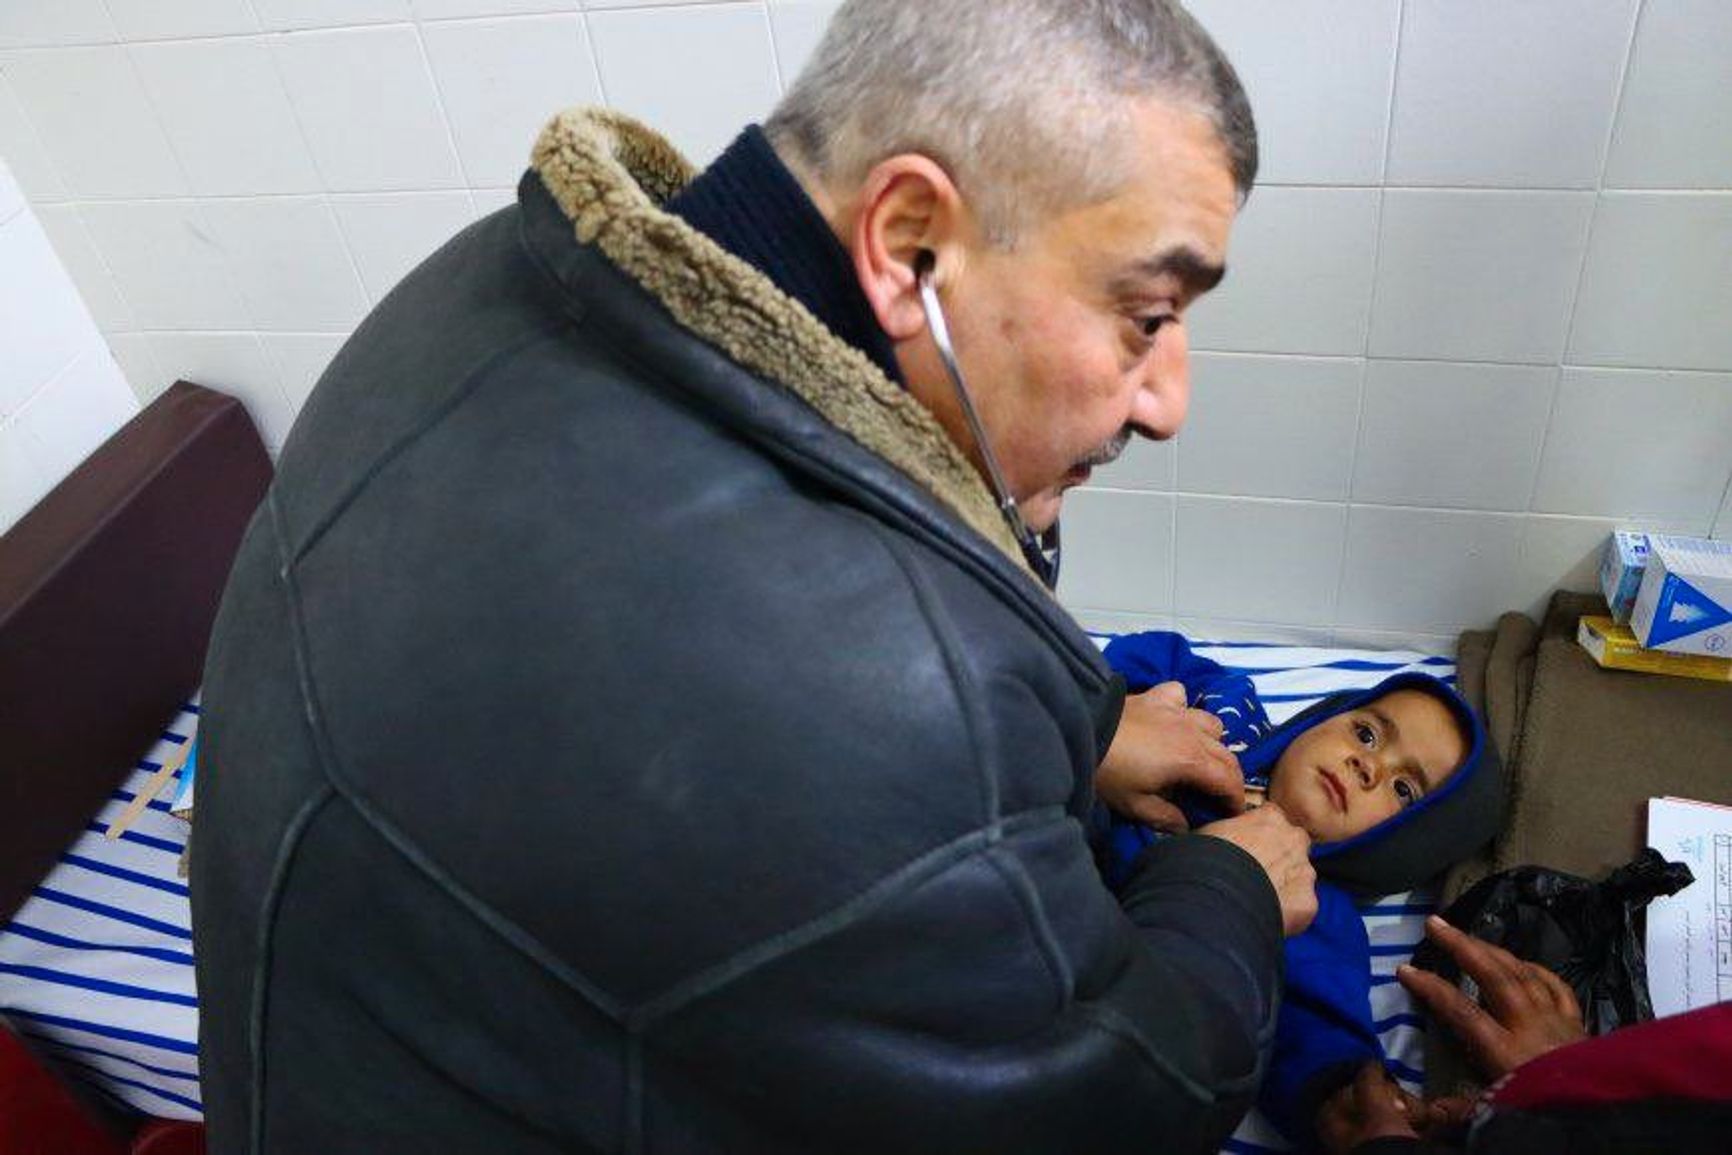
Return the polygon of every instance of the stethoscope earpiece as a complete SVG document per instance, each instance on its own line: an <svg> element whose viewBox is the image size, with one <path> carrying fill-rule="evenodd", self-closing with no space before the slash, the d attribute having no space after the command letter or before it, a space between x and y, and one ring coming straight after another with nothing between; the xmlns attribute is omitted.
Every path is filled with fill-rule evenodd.
<svg viewBox="0 0 1732 1155"><path fill-rule="evenodd" d="M974 440L977 445L999 508L1031 569L1050 589L1056 589L1059 557L1057 523L1044 535L1037 535L1028 527L1011 495L962 376L933 280L937 256L928 248L916 251L913 266L923 312L941 360L951 381ZM1042 543L1042 536L1050 537L1051 550Z"/></svg>

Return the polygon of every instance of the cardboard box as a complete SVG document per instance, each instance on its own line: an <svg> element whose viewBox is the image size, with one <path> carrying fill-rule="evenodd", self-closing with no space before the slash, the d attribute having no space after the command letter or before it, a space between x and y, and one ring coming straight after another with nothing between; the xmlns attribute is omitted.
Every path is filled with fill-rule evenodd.
<svg viewBox="0 0 1732 1155"><path fill-rule="evenodd" d="M1732 657L1732 542L1650 534L1648 559L1630 622L1632 632L1645 648L1713 657Z"/></svg>
<svg viewBox="0 0 1732 1155"><path fill-rule="evenodd" d="M1603 616L1584 616L1579 620L1577 641L1601 667L1732 683L1732 659L1707 657L1643 649L1629 628Z"/></svg>
<svg viewBox="0 0 1732 1155"><path fill-rule="evenodd" d="M1600 585L1614 621L1621 624L1629 621L1642 580L1649 551L1646 533L1620 530L1615 532L1608 541L1599 575Z"/></svg>

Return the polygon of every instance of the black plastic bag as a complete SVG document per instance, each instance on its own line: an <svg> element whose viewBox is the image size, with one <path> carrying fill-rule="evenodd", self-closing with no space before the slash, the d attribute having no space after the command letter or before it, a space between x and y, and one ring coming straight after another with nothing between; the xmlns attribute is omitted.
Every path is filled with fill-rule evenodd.
<svg viewBox="0 0 1732 1155"><path fill-rule="evenodd" d="M1638 916L1655 897L1674 895L1694 880L1688 865L1666 862L1658 852L1648 849L1598 883L1541 867L1518 867L1485 878L1461 895L1443 915L1454 927L1556 972L1571 986L1583 1010L1587 1030L1594 1035L1653 1018ZM1413 964L1459 984L1471 997L1477 995L1472 979L1462 974L1448 955L1427 941L1415 952Z"/></svg>

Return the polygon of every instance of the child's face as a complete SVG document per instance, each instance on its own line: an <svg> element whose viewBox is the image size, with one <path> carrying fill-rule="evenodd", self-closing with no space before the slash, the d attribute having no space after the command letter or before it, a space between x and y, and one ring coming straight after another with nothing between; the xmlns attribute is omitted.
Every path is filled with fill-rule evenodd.
<svg viewBox="0 0 1732 1155"><path fill-rule="evenodd" d="M1397 690L1362 706L1328 718L1296 737L1281 754L1271 776L1268 797L1317 842L1337 842L1368 830L1438 788L1464 762L1469 748L1453 714L1442 701L1418 690Z"/></svg>

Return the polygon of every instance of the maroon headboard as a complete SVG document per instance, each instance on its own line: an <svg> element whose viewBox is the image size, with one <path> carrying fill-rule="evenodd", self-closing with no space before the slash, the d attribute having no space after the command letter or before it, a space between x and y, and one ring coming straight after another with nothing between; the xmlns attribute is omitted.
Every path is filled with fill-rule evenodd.
<svg viewBox="0 0 1732 1155"><path fill-rule="evenodd" d="M272 476L271 462L243 406L232 397L179 381L113 436L0 539L0 922L10 917L63 850L157 738L178 707L200 684L210 629L240 539Z"/></svg>

